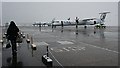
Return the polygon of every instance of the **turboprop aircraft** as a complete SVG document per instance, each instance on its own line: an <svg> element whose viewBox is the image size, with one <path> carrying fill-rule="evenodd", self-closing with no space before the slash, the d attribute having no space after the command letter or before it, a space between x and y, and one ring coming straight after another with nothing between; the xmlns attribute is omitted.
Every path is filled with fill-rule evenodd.
<svg viewBox="0 0 120 68"><path fill-rule="evenodd" d="M52 24L49 22L35 22L35 23L31 25L36 26L47 26L45 25L49 26Z"/></svg>
<svg viewBox="0 0 120 68"><path fill-rule="evenodd" d="M84 25L85 28L87 28L87 25L95 25L96 28L105 28L106 26L104 24L106 16L107 13L111 13L109 12L101 12L103 13L98 13L100 14L100 18L91 18L80 20L79 19L77 16L76 19L73 21L69 19L71 18L69 18L66 20L55 20L55 18L52 22L52 26L54 27L59 26L67 26L76 25L76 20L78 20L77 26L78 25Z"/></svg>

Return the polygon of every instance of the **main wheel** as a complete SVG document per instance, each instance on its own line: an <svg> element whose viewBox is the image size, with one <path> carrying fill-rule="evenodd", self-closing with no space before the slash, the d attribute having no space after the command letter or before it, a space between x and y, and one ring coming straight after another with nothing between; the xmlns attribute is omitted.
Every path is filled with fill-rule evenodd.
<svg viewBox="0 0 120 68"><path fill-rule="evenodd" d="M102 28L106 28L106 26L102 26Z"/></svg>

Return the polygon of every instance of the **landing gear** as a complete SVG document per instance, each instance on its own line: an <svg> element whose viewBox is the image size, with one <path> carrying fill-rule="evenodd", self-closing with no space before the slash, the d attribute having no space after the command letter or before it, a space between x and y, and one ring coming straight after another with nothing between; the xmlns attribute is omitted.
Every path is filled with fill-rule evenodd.
<svg viewBox="0 0 120 68"><path fill-rule="evenodd" d="M54 25L52 25L52 28L56 28L56 26Z"/></svg>
<svg viewBox="0 0 120 68"><path fill-rule="evenodd" d="M102 26L102 28L106 28L106 26Z"/></svg>
<svg viewBox="0 0 120 68"><path fill-rule="evenodd" d="M93 28L106 28L106 26L104 25L97 25Z"/></svg>
<svg viewBox="0 0 120 68"><path fill-rule="evenodd" d="M53 27L56 28L56 26Z"/></svg>
<svg viewBox="0 0 120 68"><path fill-rule="evenodd" d="M99 28L101 27L97 25L93 28Z"/></svg>

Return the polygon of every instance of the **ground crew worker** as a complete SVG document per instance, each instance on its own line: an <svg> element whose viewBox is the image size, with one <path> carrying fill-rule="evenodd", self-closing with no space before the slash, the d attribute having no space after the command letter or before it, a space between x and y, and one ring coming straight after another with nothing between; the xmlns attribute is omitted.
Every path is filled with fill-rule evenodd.
<svg viewBox="0 0 120 68"><path fill-rule="evenodd" d="M63 28L63 21L61 21L61 25Z"/></svg>
<svg viewBox="0 0 120 68"><path fill-rule="evenodd" d="M80 18L76 17L76 28L78 28L79 19Z"/></svg>

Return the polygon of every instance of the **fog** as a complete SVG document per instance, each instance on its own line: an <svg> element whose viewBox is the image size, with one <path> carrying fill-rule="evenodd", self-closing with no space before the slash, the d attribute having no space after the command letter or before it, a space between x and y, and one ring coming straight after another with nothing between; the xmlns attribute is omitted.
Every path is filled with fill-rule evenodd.
<svg viewBox="0 0 120 68"><path fill-rule="evenodd" d="M77 16L81 19L80 20L87 18L95 18L93 17L99 18L99 12L108 11L112 12L106 16L105 23L108 26L118 26L118 3L116 2L3 2L2 5L2 23L4 26L4 23L9 22L12 20L14 20L15 21L17 25L31 25L35 22L37 21L42 22L52 22L50 21L54 18L60 20L65 20L69 18L69 17L73 20L75 20L76 15Z"/></svg>

